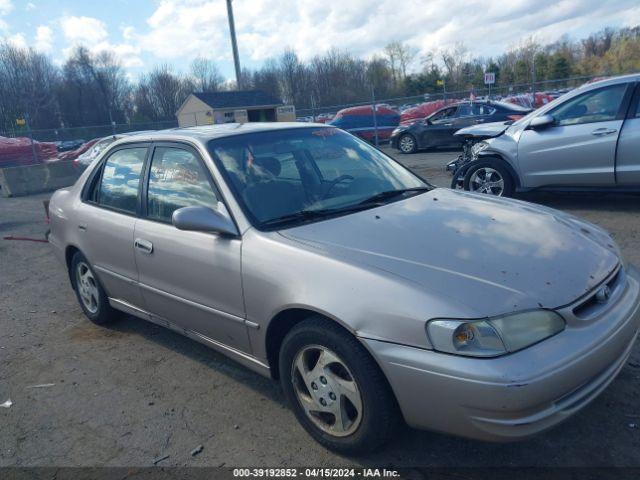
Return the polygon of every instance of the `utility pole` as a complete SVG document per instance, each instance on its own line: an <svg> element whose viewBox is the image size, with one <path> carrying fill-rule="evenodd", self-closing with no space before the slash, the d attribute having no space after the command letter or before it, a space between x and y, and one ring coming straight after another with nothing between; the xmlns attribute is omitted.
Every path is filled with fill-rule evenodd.
<svg viewBox="0 0 640 480"><path fill-rule="evenodd" d="M233 53L235 70L237 87L239 90L242 88L241 81L241 73L238 50L235 29L234 18L233 13L232 0L226 0L230 33L231 40Z"/></svg>
<svg viewBox="0 0 640 480"><path fill-rule="evenodd" d="M535 57L535 53L534 51L532 58L532 69L531 76L532 80L531 85L532 94L534 103L535 103L535 92L536 76Z"/></svg>

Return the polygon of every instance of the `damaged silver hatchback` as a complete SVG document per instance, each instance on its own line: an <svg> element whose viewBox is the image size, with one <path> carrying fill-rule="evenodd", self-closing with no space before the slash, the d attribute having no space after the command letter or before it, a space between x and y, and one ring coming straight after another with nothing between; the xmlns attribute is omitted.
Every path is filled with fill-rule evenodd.
<svg viewBox="0 0 640 480"><path fill-rule="evenodd" d="M391 437L398 423L485 440L516 440L552 427L585 406L614 379L631 351L640 323L640 274L622 260L618 247L605 231L569 215L523 202L435 188L370 145L333 127L304 124L253 124L200 127L142 134L117 141L86 170L74 186L57 191L50 200L51 244L66 269L85 315L96 324L109 322L124 312L167 327L214 348L263 375L278 379L301 425L321 444L344 453L375 449Z"/></svg>

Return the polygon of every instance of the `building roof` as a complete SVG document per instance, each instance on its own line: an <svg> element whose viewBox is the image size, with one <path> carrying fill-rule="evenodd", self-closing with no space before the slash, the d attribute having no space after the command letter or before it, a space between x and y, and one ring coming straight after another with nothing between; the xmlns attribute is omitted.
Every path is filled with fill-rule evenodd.
<svg viewBox="0 0 640 480"><path fill-rule="evenodd" d="M246 91L230 91L208 92L194 92L193 95L211 107L221 109L260 106L266 106L281 105L283 102L279 99L261 90L248 90Z"/></svg>

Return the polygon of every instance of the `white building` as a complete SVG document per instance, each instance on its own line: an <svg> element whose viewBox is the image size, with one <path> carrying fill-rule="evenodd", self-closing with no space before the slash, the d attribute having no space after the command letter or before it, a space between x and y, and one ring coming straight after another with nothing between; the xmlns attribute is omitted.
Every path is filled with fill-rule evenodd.
<svg viewBox="0 0 640 480"><path fill-rule="evenodd" d="M176 113L179 126L182 127L239 122L237 123L254 122L285 121L295 121L295 107L291 105L286 105L278 99L260 90L253 90L249 91L235 91L203 92L193 93L188 96Z"/></svg>

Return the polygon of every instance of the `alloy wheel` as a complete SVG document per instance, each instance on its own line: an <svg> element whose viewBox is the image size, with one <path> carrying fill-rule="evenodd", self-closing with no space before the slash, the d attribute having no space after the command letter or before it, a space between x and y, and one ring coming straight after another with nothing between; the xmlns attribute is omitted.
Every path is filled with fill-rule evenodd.
<svg viewBox="0 0 640 480"><path fill-rule="evenodd" d="M475 192L489 194L497 196L502 196L504 192L504 179L501 174L501 173L494 169L489 167L483 167L476 170L471 176L469 183L469 190Z"/></svg>
<svg viewBox="0 0 640 480"><path fill-rule="evenodd" d="M76 286L82 302L84 306L90 313L94 314L98 311L99 305L99 295L97 283L89 266L84 262L79 262L76 268Z"/></svg>
<svg viewBox="0 0 640 480"><path fill-rule="evenodd" d="M347 436L356 431L362 420L363 407L361 394L355 379L346 365L335 353L325 347L317 345L312 345L301 349L297 354L292 365L291 374L292 382L297 399L309 419L321 430L331 435L339 437Z"/></svg>
<svg viewBox="0 0 640 480"><path fill-rule="evenodd" d="M409 135L404 135L404 136L400 138L399 143L400 150L404 153L410 153L414 150L415 146L415 142L413 138Z"/></svg>

